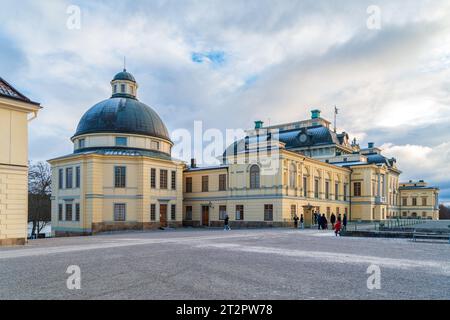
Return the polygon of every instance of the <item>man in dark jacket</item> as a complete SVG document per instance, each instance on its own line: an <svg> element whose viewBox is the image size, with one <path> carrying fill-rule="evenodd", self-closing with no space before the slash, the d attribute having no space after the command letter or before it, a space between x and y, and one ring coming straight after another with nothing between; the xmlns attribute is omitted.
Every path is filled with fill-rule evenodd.
<svg viewBox="0 0 450 320"><path fill-rule="evenodd" d="M320 230L322 226L322 217L319 212L318 214L317 212L317 220L318 230Z"/></svg>
<svg viewBox="0 0 450 320"><path fill-rule="evenodd" d="M294 218L294 228L297 229L298 227L298 221L299 219L297 215L295 215Z"/></svg>
<svg viewBox="0 0 450 320"><path fill-rule="evenodd" d="M322 214L322 219L321 217L322 225L322 229L325 229L323 230L327 229L328 222L326 217L325 214Z"/></svg>
<svg viewBox="0 0 450 320"><path fill-rule="evenodd" d="M332 227L334 230L334 225L336 221L336 215L335 217L334 213L332 213L330 219L331 225L332 223Z"/></svg>
<svg viewBox="0 0 450 320"><path fill-rule="evenodd" d="M229 231L227 230L231 230L231 228L229 226L229 217L227 213L224 219L224 230Z"/></svg>

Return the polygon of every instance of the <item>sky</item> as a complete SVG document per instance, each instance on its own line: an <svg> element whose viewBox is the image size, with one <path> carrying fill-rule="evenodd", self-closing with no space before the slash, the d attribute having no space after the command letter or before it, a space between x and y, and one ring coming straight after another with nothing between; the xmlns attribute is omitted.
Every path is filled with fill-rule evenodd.
<svg viewBox="0 0 450 320"><path fill-rule="evenodd" d="M196 120L203 121L203 127L220 129L253 128L255 120L262 120L266 125L282 123L309 118L311 108L321 109L323 117L332 120L334 105L340 109L337 120L338 131L346 131L362 145L372 142L383 149L384 155L396 158L404 180L423 179L441 188L440 200L450 204L450 2L445 0L385 1L306 1L270 0L128 1L0 0L0 75L31 99L40 102L44 108L37 119L30 123L30 160L39 161L70 153L73 149L70 140L82 115L94 104L111 96L110 79L123 68L123 56L127 61L127 70L133 74L139 83L138 98L158 112L170 132L182 128L192 131ZM80 10L80 20L74 19L73 5Z"/></svg>

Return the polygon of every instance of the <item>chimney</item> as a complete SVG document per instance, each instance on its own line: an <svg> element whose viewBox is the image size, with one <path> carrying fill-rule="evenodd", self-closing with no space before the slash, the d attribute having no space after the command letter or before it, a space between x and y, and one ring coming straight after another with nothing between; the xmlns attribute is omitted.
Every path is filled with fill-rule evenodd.
<svg viewBox="0 0 450 320"><path fill-rule="evenodd" d="M369 142L368 145L369 150L370 149L374 148L374 142Z"/></svg>
<svg viewBox="0 0 450 320"><path fill-rule="evenodd" d="M311 119L316 119L320 118L320 115L321 111L317 109L315 109L311 111Z"/></svg>
<svg viewBox="0 0 450 320"><path fill-rule="evenodd" d="M264 121L258 120L256 121L255 122L255 129L261 129L263 126L263 122Z"/></svg>
<svg viewBox="0 0 450 320"><path fill-rule="evenodd" d="M196 168L196 162L195 158L191 158L191 168Z"/></svg>

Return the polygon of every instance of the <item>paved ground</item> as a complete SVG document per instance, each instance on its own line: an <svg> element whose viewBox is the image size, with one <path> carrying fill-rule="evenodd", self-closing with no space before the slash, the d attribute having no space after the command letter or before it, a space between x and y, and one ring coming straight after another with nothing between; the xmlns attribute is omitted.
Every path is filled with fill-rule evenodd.
<svg viewBox="0 0 450 320"><path fill-rule="evenodd" d="M244 299L411 299L450 299L450 244L444 242L436 243L420 242L416 243L403 239L337 238L329 231L280 229L236 230L231 231L183 229L175 231L159 231L136 233L125 233L87 237L46 239L32 241L25 247L0 248L0 299ZM66 286L67 277L66 270L69 265L78 265L81 270L81 290L69 290ZM372 264L378 265L381 270L381 289L368 290L366 269Z"/></svg>

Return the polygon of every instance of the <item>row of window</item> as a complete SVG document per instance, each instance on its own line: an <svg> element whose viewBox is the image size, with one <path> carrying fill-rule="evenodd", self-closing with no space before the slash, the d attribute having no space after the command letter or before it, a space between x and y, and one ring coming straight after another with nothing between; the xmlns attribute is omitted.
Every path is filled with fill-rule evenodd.
<svg viewBox="0 0 450 320"><path fill-rule="evenodd" d="M219 183L218 190L221 191L225 191L227 188L226 178L226 174L220 174L219 177ZM202 192L209 192L210 188L209 187L209 176L202 176ZM193 192L193 188L192 177L187 177L186 180L185 192L189 193Z"/></svg>
<svg viewBox="0 0 450 320"><path fill-rule="evenodd" d="M126 221L126 204L124 203L115 203L114 206L114 213L113 215L114 221ZM150 221L156 221L156 204L151 204L150 207ZM173 204L170 207L170 219L172 220L176 220L176 206L177 205ZM167 205L161 204L160 207L160 212L166 212L167 208ZM160 215L160 219L161 221L161 217Z"/></svg>
<svg viewBox="0 0 450 320"><path fill-rule="evenodd" d="M413 197L411 203L412 206L417 206L418 204L418 199L417 197ZM403 197L402 200L402 205L404 206L408 206L408 199L407 197ZM422 197L422 206L427 206L427 197Z"/></svg>
<svg viewBox="0 0 450 320"><path fill-rule="evenodd" d="M114 166L114 184L115 188L126 188L126 166ZM160 169L159 178L160 176L159 183L159 189L168 189L168 170L164 169ZM156 188L156 169L151 167L150 174L150 188ZM172 190L176 190L176 171L171 171L171 176L170 185Z"/></svg>
<svg viewBox="0 0 450 320"><path fill-rule="evenodd" d="M73 179L74 181L73 167L68 167L64 169L63 168L59 169L58 174L58 188L63 190L64 186L64 172L65 174L65 187L66 189L70 189L74 187L76 188L80 188L81 180L81 174L80 167L78 166L76 167L75 168L75 187Z"/></svg>
<svg viewBox="0 0 450 320"><path fill-rule="evenodd" d="M115 146L125 147L128 146L128 138L126 137L115 137ZM85 140L86 139L82 138L78 140L78 149L85 148L86 144L85 145ZM159 150L160 148L160 142L158 141L152 141L152 148Z"/></svg>
<svg viewBox="0 0 450 320"><path fill-rule="evenodd" d="M273 214L274 210L273 208L273 204L264 204L264 221L273 221ZM244 205L235 205L235 220L244 220ZM219 219L224 220L227 214L227 205L219 205ZM193 208L192 206L185 206L185 220L192 220L192 216ZM297 209L297 205L291 205L291 214L292 218L297 215L298 217ZM331 216L331 209L330 207L326 207L326 214L328 217ZM341 214L340 208L338 206L335 213L337 215ZM344 214L348 214L348 209L344 207Z"/></svg>
<svg viewBox="0 0 450 320"><path fill-rule="evenodd" d="M58 204L58 220L61 221L80 221L80 204L78 203L72 204L74 203L66 203L65 206L62 204ZM74 207L75 205L75 209L74 211Z"/></svg>

